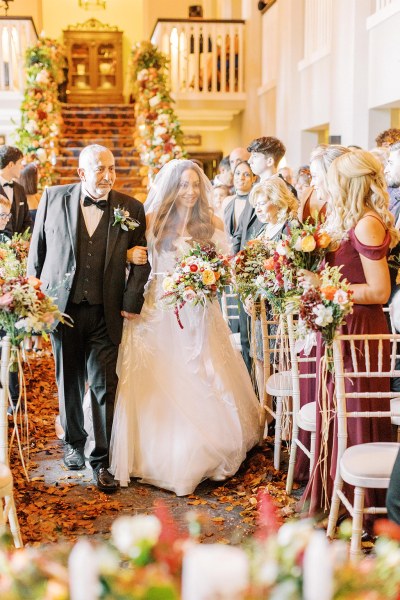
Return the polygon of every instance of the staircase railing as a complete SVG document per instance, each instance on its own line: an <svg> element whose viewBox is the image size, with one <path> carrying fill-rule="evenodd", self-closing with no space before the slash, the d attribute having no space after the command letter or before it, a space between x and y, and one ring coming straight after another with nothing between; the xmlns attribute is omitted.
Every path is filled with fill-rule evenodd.
<svg viewBox="0 0 400 600"><path fill-rule="evenodd" d="M0 17L0 91L23 92L25 80L24 67L25 50L34 43L38 38L34 23L31 17Z"/></svg>
<svg viewBox="0 0 400 600"><path fill-rule="evenodd" d="M234 98L244 93L244 21L238 20L227 20L159 19L154 29L151 40L170 60L169 72L171 90L175 97L179 96L192 97L199 94L204 98Z"/></svg>

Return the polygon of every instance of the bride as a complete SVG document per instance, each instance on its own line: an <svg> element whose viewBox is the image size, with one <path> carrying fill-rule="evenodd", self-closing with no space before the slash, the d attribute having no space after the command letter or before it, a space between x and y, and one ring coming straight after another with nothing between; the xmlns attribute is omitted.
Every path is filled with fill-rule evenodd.
<svg viewBox="0 0 400 600"><path fill-rule="evenodd" d="M173 160L165 165L155 179L145 206L148 224L147 234L149 256L152 266L152 274L145 293L145 301L140 315L134 321L125 321L117 368L119 379L111 440L111 471L122 486L127 486L131 477L139 478L143 482L175 492L179 496L190 494L202 480L208 478L219 481L235 474L250 449L257 443L259 434L259 405L242 358L231 345L228 329L216 300L208 303L207 307L185 305L180 312L183 329L179 328L174 312L159 302L163 293L162 284L165 274L173 269L177 258L195 241L213 242L219 247L226 243L221 221L214 216L210 207L211 184L196 164L187 160Z"/></svg>

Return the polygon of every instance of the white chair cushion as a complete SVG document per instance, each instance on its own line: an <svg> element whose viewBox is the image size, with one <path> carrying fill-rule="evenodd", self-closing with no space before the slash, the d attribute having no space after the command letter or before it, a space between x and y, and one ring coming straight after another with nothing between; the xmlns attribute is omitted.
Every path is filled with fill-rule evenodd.
<svg viewBox="0 0 400 600"><path fill-rule="evenodd" d="M354 486L366 488L377 488L384 489L388 488L390 478L397 455L400 448L400 444L394 443L368 443L364 444L356 445L346 449L340 461L340 472L344 481Z"/></svg>
<svg viewBox="0 0 400 600"><path fill-rule="evenodd" d="M266 392L272 396L288 396L292 395L292 382L291 371L282 371L274 374L269 377L266 383Z"/></svg>
<svg viewBox="0 0 400 600"><path fill-rule="evenodd" d="M391 412L395 412L399 416L392 416L391 419L392 424L395 425L400 426L400 398L392 398L390 404L390 408Z"/></svg>
<svg viewBox="0 0 400 600"><path fill-rule="evenodd" d="M312 401L304 405L300 410L297 415L297 422L299 427L304 430L312 432L316 432L316 401Z"/></svg>

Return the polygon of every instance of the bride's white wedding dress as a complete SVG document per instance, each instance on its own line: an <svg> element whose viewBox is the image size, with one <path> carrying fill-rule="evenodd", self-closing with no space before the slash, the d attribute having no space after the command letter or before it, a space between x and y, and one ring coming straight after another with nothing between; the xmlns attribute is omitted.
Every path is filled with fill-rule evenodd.
<svg viewBox="0 0 400 600"><path fill-rule="evenodd" d="M111 443L111 471L122 486L127 486L131 477L174 492L179 496L192 493L198 484L206 478L222 480L236 473L248 451L257 443L259 435L259 403L254 393L248 373L242 358L232 346L229 338L230 332L222 316L218 302L214 301L205 308L186 305L179 313L184 328L180 329L172 309L163 307L161 301L163 275L174 268L177 251L160 253L145 293L145 300L140 317L132 321L125 321L117 368L119 378Z"/></svg>

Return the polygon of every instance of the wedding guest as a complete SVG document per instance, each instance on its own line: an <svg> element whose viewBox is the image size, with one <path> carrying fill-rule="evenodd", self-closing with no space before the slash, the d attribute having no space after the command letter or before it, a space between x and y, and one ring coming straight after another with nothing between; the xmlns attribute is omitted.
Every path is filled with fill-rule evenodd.
<svg viewBox="0 0 400 600"><path fill-rule="evenodd" d="M235 168L239 162L248 161L249 157L249 153L247 149L242 147L238 147L231 151L231 152L229 156L229 164L230 162L231 171L233 174Z"/></svg>
<svg viewBox="0 0 400 600"><path fill-rule="evenodd" d="M41 196L41 194L38 190L38 167L33 163L29 163L23 167L19 177L19 183L21 184L25 191L29 208L29 212L34 226L37 210Z"/></svg>
<svg viewBox="0 0 400 600"><path fill-rule="evenodd" d="M287 222L295 217L297 209L297 202L295 198L288 188L286 184L280 177L274 176L255 185L250 193L249 202L255 210L258 219L262 226L257 238L262 239L266 242L277 242L287 231ZM260 319L257 318L255 324L255 338L251 344L250 355L255 361L257 384L260 395L264 387L263 359L264 361L261 325ZM267 320L272 320L273 316L271 308L267 304Z"/></svg>
<svg viewBox="0 0 400 600"><path fill-rule="evenodd" d="M287 166L279 168L278 173L286 182L292 185L293 185L294 181L293 175L293 171L290 167Z"/></svg>
<svg viewBox="0 0 400 600"><path fill-rule="evenodd" d="M310 218L312 222L320 221L325 219L329 195L327 187L327 175L328 169L334 159L343 154L350 151L348 148L338 145L319 144L310 154L310 163L311 186L301 198L299 207L298 216L299 220L303 222Z"/></svg>
<svg viewBox="0 0 400 600"><path fill-rule="evenodd" d="M12 233L23 233L28 229L32 229L32 222L24 188L15 180L19 178L22 168L23 154L18 148L10 146L4 145L0 147L0 194L7 196L11 202L11 218L6 229Z"/></svg>
<svg viewBox="0 0 400 600"><path fill-rule="evenodd" d="M331 266L341 266L341 274L349 281L354 303L352 314L348 315L341 331L347 334L377 334L388 333L388 328L382 306L388 300L390 292L390 279L387 259L388 251L399 241L399 234L393 225L393 217L388 209L388 197L380 162L368 152L361 150L347 152L335 159L328 171L329 204L327 226L337 237L337 249L326 256L326 263ZM316 418L316 460L312 475L302 498L302 507L308 506L309 514L319 513L327 508L332 492L337 460L337 439L335 435L335 418L329 423L328 455L321 449L322 413L317 409ZM367 419L349 419L347 424L348 446L363 443L391 440L391 424L389 418L374 419L374 425ZM354 380L345 379L346 390L350 392L389 391L390 381L386 378L362 378ZM355 398L348 404L349 410L382 411L390 410L389 400L361 400ZM385 501L384 490L366 490L366 506L383 506ZM326 386L328 406L334 410L334 381L328 372ZM371 371L377 371L378 342L370 342ZM384 348L382 371L390 370L390 348L388 343ZM355 343L359 371L365 370L361 344ZM317 365L324 353L324 346L321 337L317 339ZM313 285L318 278L315 274L306 273L304 278L307 285ZM346 345L344 360L345 364L351 364L350 351ZM319 391L323 384L318 370L316 386ZM322 464L327 464L327 478L324 482ZM366 523L367 530L371 525L371 518ZM345 490L351 497L352 490Z"/></svg>
<svg viewBox="0 0 400 600"><path fill-rule="evenodd" d="M218 186L223 185L228 187L233 194L233 174L231 169L229 160L229 156L223 158L220 162L218 166L218 173L213 181L213 186Z"/></svg>
<svg viewBox="0 0 400 600"><path fill-rule="evenodd" d="M256 178L247 161L242 161L237 164L233 172L233 183L235 190L234 196L227 199L224 211L224 220L225 230L232 242L233 252L238 252L240 248L237 247L236 236L240 226L241 220L246 210L249 206L249 194L252 187L255 182ZM241 302L239 300L239 322L233 320L231 324L232 333L236 333L240 330L240 341L242 349L242 355L249 373L251 372L251 361L249 351L250 347L249 336L249 318L245 311ZM261 224L254 218L253 226L255 233L259 231Z"/></svg>
<svg viewBox="0 0 400 600"><path fill-rule="evenodd" d="M6 230L7 225L11 217L11 200L6 196L0 195L0 243L8 242L12 237L10 232ZM18 372L10 371L9 376L9 391L11 400L11 404L7 409L8 416L12 416L13 413L18 401L19 395L19 379ZM5 336L5 331L0 329L0 339Z"/></svg>
<svg viewBox="0 0 400 600"><path fill-rule="evenodd" d="M400 141L400 128L391 128L386 130L385 130L378 135L375 140L377 147L389 147L395 143Z"/></svg>
<svg viewBox="0 0 400 600"><path fill-rule="evenodd" d="M301 198L306 189L310 187L311 183L311 176L310 169L308 165L304 165L299 168L297 172L295 184L294 183L297 194L297 198Z"/></svg>
<svg viewBox="0 0 400 600"><path fill-rule="evenodd" d="M11 239L11 234L5 229L11 217L11 202L8 197L4 195L0 195L0 243L4 243Z"/></svg>
<svg viewBox="0 0 400 600"><path fill-rule="evenodd" d="M213 185L213 208L215 213L219 218L223 219L224 213L224 202L230 195L230 189L228 186L220 184L222 185Z"/></svg>
<svg viewBox="0 0 400 600"><path fill-rule="evenodd" d="M228 198L224 205L224 219L225 229L230 239L232 239L238 227L240 219L242 215L249 197L249 194L256 179L247 160L236 164L233 175L233 182L235 191L234 195Z"/></svg>
<svg viewBox="0 0 400 600"><path fill-rule="evenodd" d="M400 140L389 147L389 155L385 167L384 172L388 188L389 198L389 209L394 216L396 226L399 227L398 223L400 215Z"/></svg>
<svg viewBox="0 0 400 600"><path fill-rule="evenodd" d="M261 182L262 182L277 174L278 166L286 151L284 144L278 139L274 137L263 137L252 141L247 149L250 154L249 163L251 169L254 174L259 176ZM261 225L256 216L254 208L247 201L242 213L238 226L232 239L234 253L238 252L246 245L247 241L257 236L260 230ZM249 322L249 318L243 307L240 312L240 327L242 351L243 357L250 372L251 370L251 359L249 353L250 348L248 338ZM287 185L296 198L296 192L293 186Z"/></svg>
<svg viewBox="0 0 400 600"><path fill-rule="evenodd" d="M346 146L321 144L314 148L310 156L311 187L304 193L301 199L297 218L302 222L319 223L325 221L329 198L328 183L328 170L333 161L338 157L351 151ZM307 482L309 475L309 459L299 446L297 450L296 463L294 473L294 479L299 482ZM301 378L300 383L300 407L315 399L317 389L315 385L316 381L314 378ZM309 432L299 428L298 438L306 448L310 448L311 436ZM301 362L299 367L302 374L315 374L315 362ZM307 357L312 358L316 356L315 346Z"/></svg>
<svg viewBox="0 0 400 600"><path fill-rule="evenodd" d="M117 383L116 364L124 321L138 319L144 300L144 289L150 270L149 262L126 267L127 249L136 246L145 246L145 218L143 206L139 201L112 189L116 179L114 155L106 148L95 143L84 148L80 154L78 172L80 183L46 188L39 206L28 259L28 274L43 280L43 289L57 287L57 307L72 318L74 327L59 323L52 335L60 408L61 424L65 434L64 464L69 470L85 469L84 445L87 437L82 407L86 381L89 385L93 418L94 444L89 460L97 487L107 493L116 492L118 486L109 470L109 448ZM118 215L121 208L129 214Z"/></svg>

